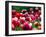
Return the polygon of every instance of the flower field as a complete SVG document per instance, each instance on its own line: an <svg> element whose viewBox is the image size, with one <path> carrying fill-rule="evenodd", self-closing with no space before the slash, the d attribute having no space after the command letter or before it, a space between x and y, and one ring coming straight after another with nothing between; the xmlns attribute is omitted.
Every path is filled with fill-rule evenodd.
<svg viewBox="0 0 46 37"><path fill-rule="evenodd" d="M12 30L18 31L25 30L41 30L41 7L35 7L23 6L12 6Z"/></svg>

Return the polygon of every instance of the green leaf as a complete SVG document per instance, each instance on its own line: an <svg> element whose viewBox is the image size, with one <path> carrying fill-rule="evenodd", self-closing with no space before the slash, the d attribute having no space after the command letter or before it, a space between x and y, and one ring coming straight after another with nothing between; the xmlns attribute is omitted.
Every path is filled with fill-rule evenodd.
<svg viewBox="0 0 46 37"><path fill-rule="evenodd" d="M22 30L22 28L17 26L16 27L16 31Z"/></svg>
<svg viewBox="0 0 46 37"><path fill-rule="evenodd" d="M35 20L39 23L40 23L40 20Z"/></svg>
<svg viewBox="0 0 46 37"><path fill-rule="evenodd" d="M38 26L35 26L33 22L32 25L33 28L38 28Z"/></svg>
<svg viewBox="0 0 46 37"><path fill-rule="evenodd" d="M31 6L28 7L24 6L12 6L12 10L16 10L16 11L20 12L24 9L29 10L29 8L35 8Z"/></svg>

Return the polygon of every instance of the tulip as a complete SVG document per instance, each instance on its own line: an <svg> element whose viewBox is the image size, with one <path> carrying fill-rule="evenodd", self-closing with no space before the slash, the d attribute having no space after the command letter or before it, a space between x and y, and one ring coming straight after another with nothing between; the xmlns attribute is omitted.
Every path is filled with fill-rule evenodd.
<svg viewBox="0 0 46 37"><path fill-rule="evenodd" d="M13 20L12 23L12 25L13 23L15 27L20 25L20 22L18 21Z"/></svg>
<svg viewBox="0 0 46 37"><path fill-rule="evenodd" d="M20 17L20 22L23 23L25 22L25 17Z"/></svg>
<svg viewBox="0 0 46 37"><path fill-rule="evenodd" d="M12 26L12 30L15 30L15 27L13 23Z"/></svg>
<svg viewBox="0 0 46 37"><path fill-rule="evenodd" d="M12 18L14 18L16 13L16 10L12 10Z"/></svg>
<svg viewBox="0 0 46 37"><path fill-rule="evenodd" d="M29 30L29 26L28 22L24 22L23 26L24 24L24 30Z"/></svg>
<svg viewBox="0 0 46 37"><path fill-rule="evenodd" d="M15 16L19 18L20 17L20 13L18 12L17 11Z"/></svg>
<svg viewBox="0 0 46 37"><path fill-rule="evenodd" d="M33 15L31 15L32 22L33 21L37 20L35 19L37 18Z"/></svg>
<svg viewBox="0 0 46 37"><path fill-rule="evenodd" d="M18 19L19 18L16 17L12 18L12 20L18 21Z"/></svg>
<svg viewBox="0 0 46 37"><path fill-rule="evenodd" d="M29 30L30 30L34 29L32 27L32 23L29 23Z"/></svg>

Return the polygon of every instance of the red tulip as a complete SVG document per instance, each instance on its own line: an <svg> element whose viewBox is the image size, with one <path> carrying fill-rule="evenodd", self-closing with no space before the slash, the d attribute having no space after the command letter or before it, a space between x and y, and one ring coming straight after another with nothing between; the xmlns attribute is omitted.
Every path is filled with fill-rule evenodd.
<svg viewBox="0 0 46 37"><path fill-rule="evenodd" d="M25 23L24 21L24 25L28 25L28 24L27 20Z"/></svg>
<svg viewBox="0 0 46 37"><path fill-rule="evenodd" d="M13 20L12 19L12 25L13 23L15 27L15 22L17 21Z"/></svg>
<svg viewBox="0 0 46 37"><path fill-rule="evenodd" d="M15 27L20 25L20 22L18 21L13 20L12 23L12 25L13 23Z"/></svg>
<svg viewBox="0 0 46 37"><path fill-rule="evenodd" d="M27 19L25 20L30 21L30 18L28 17L25 18Z"/></svg>
<svg viewBox="0 0 46 37"><path fill-rule="evenodd" d="M35 16L37 19L39 15L36 13Z"/></svg>
<svg viewBox="0 0 46 37"><path fill-rule="evenodd" d="M20 19L22 20L20 20L22 24L26 21L24 20Z"/></svg>
<svg viewBox="0 0 46 37"><path fill-rule="evenodd" d="M24 30L29 30L29 25L27 21L25 22L24 22L23 26L24 24Z"/></svg>
<svg viewBox="0 0 46 37"><path fill-rule="evenodd" d="M15 22L16 26L19 26L20 24L21 23L17 21Z"/></svg>
<svg viewBox="0 0 46 37"><path fill-rule="evenodd" d="M24 15L24 17L29 17L29 15L27 11Z"/></svg>
<svg viewBox="0 0 46 37"><path fill-rule="evenodd" d="M20 18L18 17L20 17L20 13L18 12L16 12L16 17Z"/></svg>
<svg viewBox="0 0 46 37"><path fill-rule="evenodd" d="M16 13L16 10L12 10L12 18L14 18Z"/></svg>
<svg viewBox="0 0 46 37"><path fill-rule="evenodd" d="M21 13L20 12L20 16L23 17L25 15Z"/></svg>
<svg viewBox="0 0 46 37"><path fill-rule="evenodd" d="M35 19L37 18L33 15L31 15L32 22L33 21L37 20Z"/></svg>
<svg viewBox="0 0 46 37"><path fill-rule="evenodd" d="M36 20L37 19L39 18L37 17L40 17L39 13L35 13Z"/></svg>
<svg viewBox="0 0 46 37"><path fill-rule="evenodd" d="M20 17L20 22L23 23L25 22L25 17Z"/></svg>
<svg viewBox="0 0 46 37"><path fill-rule="evenodd" d="M15 27L13 23L12 26L12 30L15 30Z"/></svg>

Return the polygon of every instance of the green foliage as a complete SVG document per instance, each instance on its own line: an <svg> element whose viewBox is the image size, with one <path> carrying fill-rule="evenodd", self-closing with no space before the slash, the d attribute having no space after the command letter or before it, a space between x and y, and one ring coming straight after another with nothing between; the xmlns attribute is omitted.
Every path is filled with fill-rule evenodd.
<svg viewBox="0 0 46 37"><path fill-rule="evenodd" d="M17 26L16 27L16 31L22 30L22 28Z"/></svg>
<svg viewBox="0 0 46 37"><path fill-rule="evenodd" d="M20 12L24 9L29 10L29 8L33 8L35 7L31 7L23 6L12 6L12 9L17 11Z"/></svg>
<svg viewBox="0 0 46 37"><path fill-rule="evenodd" d="M35 23L32 23L32 27L35 28L39 28L33 24Z"/></svg>
<svg viewBox="0 0 46 37"><path fill-rule="evenodd" d="M40 20L35 20L39 23L40 23Z"/></svg>

